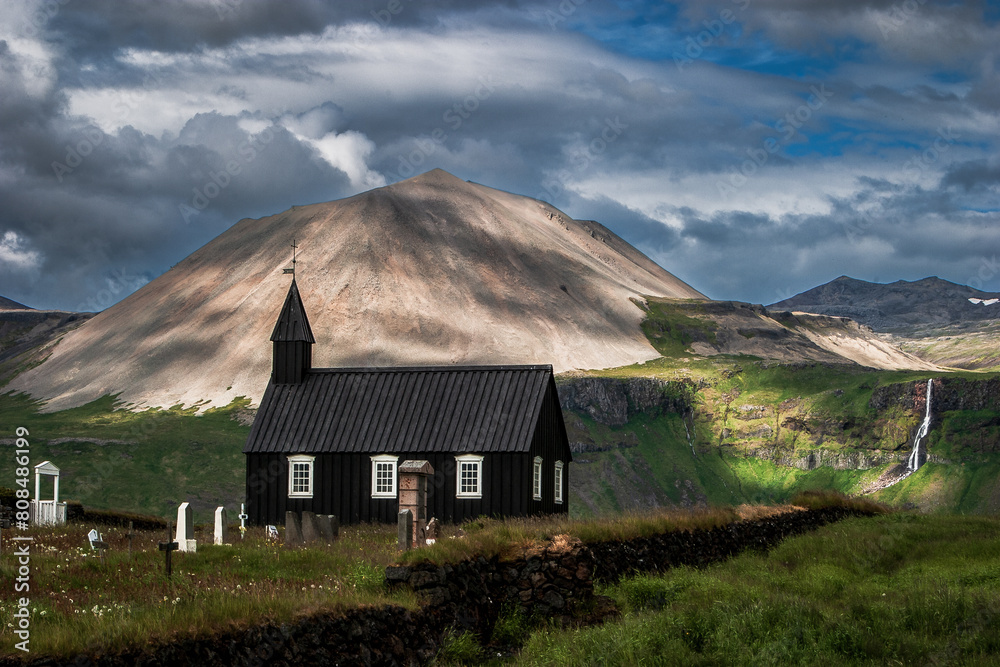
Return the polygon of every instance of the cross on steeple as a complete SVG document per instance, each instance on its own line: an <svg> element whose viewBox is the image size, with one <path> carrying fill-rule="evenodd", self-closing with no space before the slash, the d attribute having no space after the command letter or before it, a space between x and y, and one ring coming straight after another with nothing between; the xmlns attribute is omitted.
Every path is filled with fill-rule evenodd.
<svg viewBox="0 0 1000 667"><path fill-rule="evenodd" d="M283 270L283 273L288 274L292 274L294 279L295 274L296 256L297 258L296 252L298 246L297 246L294 238L291 245L293 252L292 267L289 269L287 268Z"/></svg>

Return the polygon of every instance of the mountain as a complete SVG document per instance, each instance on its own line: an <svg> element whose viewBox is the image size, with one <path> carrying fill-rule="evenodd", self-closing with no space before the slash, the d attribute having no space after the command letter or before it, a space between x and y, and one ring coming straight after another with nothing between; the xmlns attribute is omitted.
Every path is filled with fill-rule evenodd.
<svg viewBox="0 0 1000 667"><path fill-rule="evenodd" d="M79 313L60 311L37 310L0 296L0 385L32 359L38 348L45 346L66 332L92 317L93 313Z"/></svg>
<svg viewBox="0 0 1000 667"><path fill-rule="evenodd" d="M551 363L557 371L621 366L658 357L639 325L645 313L629 299L647 296L689 299L706 298L598 223L572 219L546 203L461 180L438 169L408 180L333 202L296 207L261 219L244 219L126 299L94 317L39 354L46 361L18 375L8 387L47 400L48 411L77 406L111 393L134 405L226 404L239 395L259 401L270 373L270 334L289 285L290 243L297 243L296 279L317 341L312 355L316 366L360 366L468 363Z"/></svg>
<svg viewBox="0 0 1000 667"><path fill-rule="evenodd" d="M30 310L29 307L2 296L0 296L0 311L9 310Z"/></svg>
<svg viewBox="0 0 1000 667"><path fill-rule="evenodd" d="M911 333L916 329L937 327L972 322L1000 322L1000 303L990 301L1000 298L1000 294L983 292L970 287L931 277L911 282L901 280L888 284L873 283L842 276L830 282L769 306L773 310L778 309L848 317L879 332L902 332Z"/></svg>

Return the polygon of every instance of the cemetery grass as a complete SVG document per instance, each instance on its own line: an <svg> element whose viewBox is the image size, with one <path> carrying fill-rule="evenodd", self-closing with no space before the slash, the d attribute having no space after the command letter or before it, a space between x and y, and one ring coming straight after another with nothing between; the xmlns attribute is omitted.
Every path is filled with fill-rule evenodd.
<svg viewBox="0 0 1000 667"><path fill-rule="evenodd" d="M235 527L230 530L231 546L211 545L211 533L196 532L199 542L197 553L173 552L173 577L166 578L164 553L158 550L157 543L166 539L165 531L136 532L130 560L126 529L106 528L100 532L110 547L104 564L90 548L86 536L90 526L70 523L61 527L33 528L18 533L34 537L30 552L31 592L15 594L13 584L0 590L0 618L5 619L0 634L0 655L24 657L12 647L18 641L9 623L20 596L30 597L31 620L30 657L47 656L65 657L82 652L98 653L127 650L269 622L281 623L316 613L360 606L394 604L416 609L414 594L401 590L390 594L384 587L384 568L397 558L394 526L367 525L344 527L336 544L288 550L281 543L266 540L263 529L251 528L242 542ZM0 564L0 579L12 583L17 575L17 559L10 556L15 545L6 530Z"/></svg>
<svg viewBox="0 0 1000 667"><path fill-rule="evenodd" d="M575 664L650 665L791 664L814 665L951 664L976 665L996 664L1000 651L1000 518L896 513L873 518L848 519L787 540L767 553L750 553L701 569L682 567L657 576L640 576L597 590L613 598L623 614L619 620L594 627L563 630L545 627L531 635L515 663L530 666Z"/></svg>

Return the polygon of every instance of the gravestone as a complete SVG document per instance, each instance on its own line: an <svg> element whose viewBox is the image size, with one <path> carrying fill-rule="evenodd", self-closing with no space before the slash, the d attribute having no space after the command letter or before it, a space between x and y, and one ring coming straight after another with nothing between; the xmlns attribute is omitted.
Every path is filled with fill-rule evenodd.
<svg viewBox="0 0 1000 667"><path fill-rule="evenodd" d="M322 536L328 543L332 543L338 539L339 535L339 522L336 515L317 515L317 518Z"/></svg>
<svg viewBox="0 0 1000 667"><path fill-rule="evenodd" d="M300 546L304 544L300 519L297 513L290 511L286 511L285 524L285 546L291 547Z"/></svg>
<svg viewBox="0 0 1000 667"><path fill-rule="evenodd" d="M197 548L197 543L194 538L193 517L193 511L188 502L184 502L179 506L177 514L177 524L175 536L179 551L190 552L196 552Z"/></svg>
<svg viewBox="0 0 1000 667"><path fill-rule="evenodd" d="M100 534L96 529L92 529L88 534L88 539L92 550L97 550L103 564L105 561L105 553L109 546L102 538Z"/></svg>
<svg viewBox="0 0 1000 667"><path fill-rule="evenodd" d="M214 538L214 544L219 545L226 544L228 540L228 525L226 509L222 506L216 508L215 515Z"/></svg>
<svg viewBox="0 0 1000 667"><path fill-rule="evenodd" d="M316 513L304 510L301 514L301 524L302 538L303 542L307 544L313 542L323 539Z"/></svg>
<svg viewBox="0 0 1000 667"><path fill-rule="evenodd" d="M408 509L403 509L398 513L397 534L398 548L402 551L406 551L412 548L413 544L412 540L413 522L412 512Z"/></svg>
<svg viewBox="0 0 1000 667"><path fill-rule="evenodd" d="M266 525L266 536L268 540L279 540L280 538L276 525Z"/></svg>
<svg viewBox="0 0 1000 667"><path fill-rule="evenodd" d="M437 541L439 532L439 525L436 518L431 518L426 527L425 532L425 540L428 545L434 544Z"/></svg>

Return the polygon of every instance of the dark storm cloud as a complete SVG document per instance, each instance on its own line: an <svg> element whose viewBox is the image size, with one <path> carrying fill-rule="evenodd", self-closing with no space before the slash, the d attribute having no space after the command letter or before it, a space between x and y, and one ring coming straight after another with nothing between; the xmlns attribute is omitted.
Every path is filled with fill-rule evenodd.
<svg viewBox="0 0 1000 667"><path fill-rule="evenodd" d="M347 2L327 0L180 0L173 2L149 2L145 0L73 0L62 5L45 24L67 42L72 57L103 60L122 48L137 48L168 52L180 52L226 46L249 37L268 37L320 35L327 26L360 22L372 22L384 26L408 26L437 23L441 16L454 11L480 9L483 4L466 0L354 0ZM517 7L520 3L512 1L491 4L495 7Z"/></svg>
<svg viewBox="0 0 1000 667"><path fill-rule="evenodd" d="M1000 163L988 161L984 159L967 162L953 166L943 177L941 183L944 187L955 186L960 187L967 192L977 190L985 190L992 189L994 193L1000 195L996 186L1000 186Z"/></svg>
<svg viewBox="0 0 1000 667"><path fill-rule="evenodd" d="M871 281L914 280L933 274L960 283L974 283L983 264L989 266L1000 253L1000 239L992 228L996 221L974 212L962 212L946 193L915 188L887 188L896 191L887 195L885 183L863 184L852 197L830 200L830 214L769 216L730 210L707 219L686 208L675 212L683 222L680 242L670 250L650 254L713 298L734 298L749 301L776 302L845 273ZM949 233L941 234L942 224L948 224Z"/></svg>
<svg viewBox="0 0 1000 667"><path fill-rule="evenodd" d="M279 212L294 202L302 203L340 198L353 192L344 174L330 166L282 127L267 125L254 135L239 127L237 118L210 112L193 117L176 137L157 138L126 127L111 135L92 125L60 117L34 116L30 126L5 126L3 159L19 163L24 169L18 187L0 187L3 233L14 233L27 250L40 254L39 265L30 269L0 263L4 290L38 296L51 294L44 307L101 309L110 305L93 296L107 291L108 275L118 276L118 300L252 211Z"/></svg>
<svg viewBox="0 0 1000 667"><path fill-rule="evenodd" d="M549 201L576 218L596 219L712 297L772 302L845 273L866 279L919 278L932 273L962 282L998 252L996 139L1000 34L977 3L748 0L650 5L589 0L482 3L468 1L368 0L357 2L214 0L169 3L56 0L12 19L0 56L0 294L33 305L70 307L120 298L242 218L268 215L295 205L333 199L439 167L466 179ZM707 40L701 54L680 68L672 56L692 39ZM725 8L740 14L719 36L711 33ZM816 85L834 93L822 105L807 106ZM724 195L718 183L746 179Z"/></svg>

